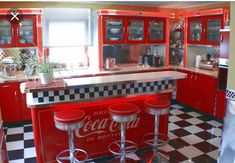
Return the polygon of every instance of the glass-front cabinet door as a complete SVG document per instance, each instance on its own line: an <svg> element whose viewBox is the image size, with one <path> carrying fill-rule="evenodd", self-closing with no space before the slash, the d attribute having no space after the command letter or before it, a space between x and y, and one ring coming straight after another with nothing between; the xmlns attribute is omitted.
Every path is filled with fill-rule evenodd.
<svg viewBox="0 0 235 163"><path fill-rule="evenodd" d="M18 44L21 45L30 46L28 45L36 46L36 34L35 27L36 29L35 21L35 17L33 16L24 16L23 19L22 19L19 21L19 25L17 30L18 34Z"/></svg>
<svg viewBox="0 0 235 163"><path fill-rule="evenodd" d="M124 19L122 17L114 16L106 16L108 17L104 17L103 26L104 30L103 41L104 39L104 44L115 43L124 43L125 41L125 37L124 33L125 27Z"/></svg>
<svg viewBox="0 0 235 163"><path fill-rule="evenodd" d="M8 18L4 16L0 16L0 48L3 47L7 47L11 46L12 42L13 44L13 38L14 32L11 22L7 19Z"/></svg>
<svg viewBox="0 0 235 163"><path fill-rule="evenodd" d="M201 43L203 39L203 19L201 18L189 18L188 21L188 43Z"/></svg>
<svg viewBox="0 0 235 163"><path fill-rule="evenodd" d="M130 43L144 43L146 38L145 34L146 32L146 26L145 19L143 18L128 18L127 21L128 28L127 33L127 41Z"/></svg>
<svg viewBox="0 0 235 163"><path fill-rule="evenodd" d="M165 22L164 20L166 19L159 19L149 18L148 23L148 41L151 43L164 43L165 41Z"/></svg>
<svg viewBox="0 0 235 163"><path fill-rule="evenodd" d="M212 16L210 17L206 17L205 20L206 27L205 40L206 43L209 44L219 45L220 41L220 34L219 30L224 27L222 27L223 21L223 17L221 16Z"/></svg>

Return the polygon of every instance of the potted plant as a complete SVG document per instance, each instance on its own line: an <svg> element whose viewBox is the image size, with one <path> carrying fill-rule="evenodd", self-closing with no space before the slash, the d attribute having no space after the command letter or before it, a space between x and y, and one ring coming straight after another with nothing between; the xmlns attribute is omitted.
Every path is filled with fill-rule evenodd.
<svg viewBox="0 0 235 163"><path fill-rule="evenodd" d="M41 84L47 84L51 82L52 82L52 78L53 74L52 68L53 68L51 63L50 63L48 59L45 59L45 61L43 63L39 64L38 68L39 72L39 76L40 78Z"/></svg>

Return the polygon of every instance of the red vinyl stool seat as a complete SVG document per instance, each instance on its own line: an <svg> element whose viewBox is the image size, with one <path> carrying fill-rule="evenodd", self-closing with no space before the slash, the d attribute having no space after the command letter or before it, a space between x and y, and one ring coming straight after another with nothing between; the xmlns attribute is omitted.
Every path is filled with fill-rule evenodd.
<svg viewBox="0 0 235 163"><path fill-rule="evenodd" d="M168 162L169 158L168 156L159 151L158 152L158 147L167 144L168 140L168 138L162 134L159 133L159 116L161 115L165 115L169 113L169 110L171 103L167 96L165 95L159 95L159 96L147 98L144 102L145 106L145 110L148 114L156 116L155 117L154 128L154 132L145 134L143 138L144 142L153 147L153 150L150 155L148 154L147 153L148 157L144 156L144 152L143 155L142 159L148 162Z"/></svg>
<svg viewBox="0 0 235 163"><path fill-rule="evenodd" d="M127 140L126 139L126 122L132 121L137 119L137 115L140 110L138 106L130 103L116 103L118 104L114 104L110 105L109 110L109 112L113 121L118 122L120 123L121 133L121 140L118 140L111 143L108 148L110 152L116 155L120 156L120 162L122 163L126 161L126 154L130 154L136 152L137 148L137 146L134 142ZM129 162L131 161L130 159Z"/></svg>
<svg viewBox="0 0 235 163"><path fill-rule="evenodd" d="M69 149L64 150L58 154L56 158L57 162L61 163L68 162L68 161L72 163L78 162L81 163L86 162L86 161L88 157L87 152L81 149L75 148L74 145L74 138L73 134L74 130L82 128L84 125L84 120L85 112L81 110L61 110L63 111L59 111L54 114L54 120L56 128L64 131L68 131L69 147ZM75 157L79 155L80 153L80 156L78 156L82 159L78 159Z"/></svg>

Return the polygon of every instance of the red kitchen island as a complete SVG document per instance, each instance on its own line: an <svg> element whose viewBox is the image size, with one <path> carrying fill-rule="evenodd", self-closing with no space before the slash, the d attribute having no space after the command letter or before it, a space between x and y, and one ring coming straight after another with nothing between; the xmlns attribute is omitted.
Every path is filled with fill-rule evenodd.
<svg viewBox="0 0 235 163"><path fill-rule="evenodd" d="M121 102L130 102L139 106L141 111L138 115L138 119L127 124L127 139L133 140L140 148L146 146L143 142L143 136L145 133L152 132L154 128L154 118L143 111L144 107L143 101L150 96L156 96L162 93L168 94L169 99L170 98L177 79L187 78L187 75L183 73L174 71L163 71L159 72L152 72L125 74L101 76L94 76L78 78L74 78L61 80L56 80L52 83L47 85L41 85L38 81L21 83L21 91L27 95L27 105L31 110L35 144L38 163L56 162L56 155L61 151L68 148L68 140L67 133L56 129L54 122L53 116L56 111L61 110L72 109L70 108L84 110L86 114L84 127L75 132L75 146L82 149L86 150L90 158L94 158L110 154L108 150L108 145L115 140L120 139L119 128L119 124L115 123L112 121L108 112L108 108L110 104ZM160 133L163 133L167 138L168 128L168 115L160 117Z"/></svg>

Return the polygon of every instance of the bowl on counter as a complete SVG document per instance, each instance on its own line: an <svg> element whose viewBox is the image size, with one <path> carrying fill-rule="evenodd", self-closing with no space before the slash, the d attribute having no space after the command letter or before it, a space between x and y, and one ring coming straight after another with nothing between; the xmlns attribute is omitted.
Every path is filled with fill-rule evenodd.
<svg viewBox="0 0 235 163"><path fill-rule="evenodd" d="M109 29L112 34L116 34L120 32L120 28L111 28Z"/></svg>

